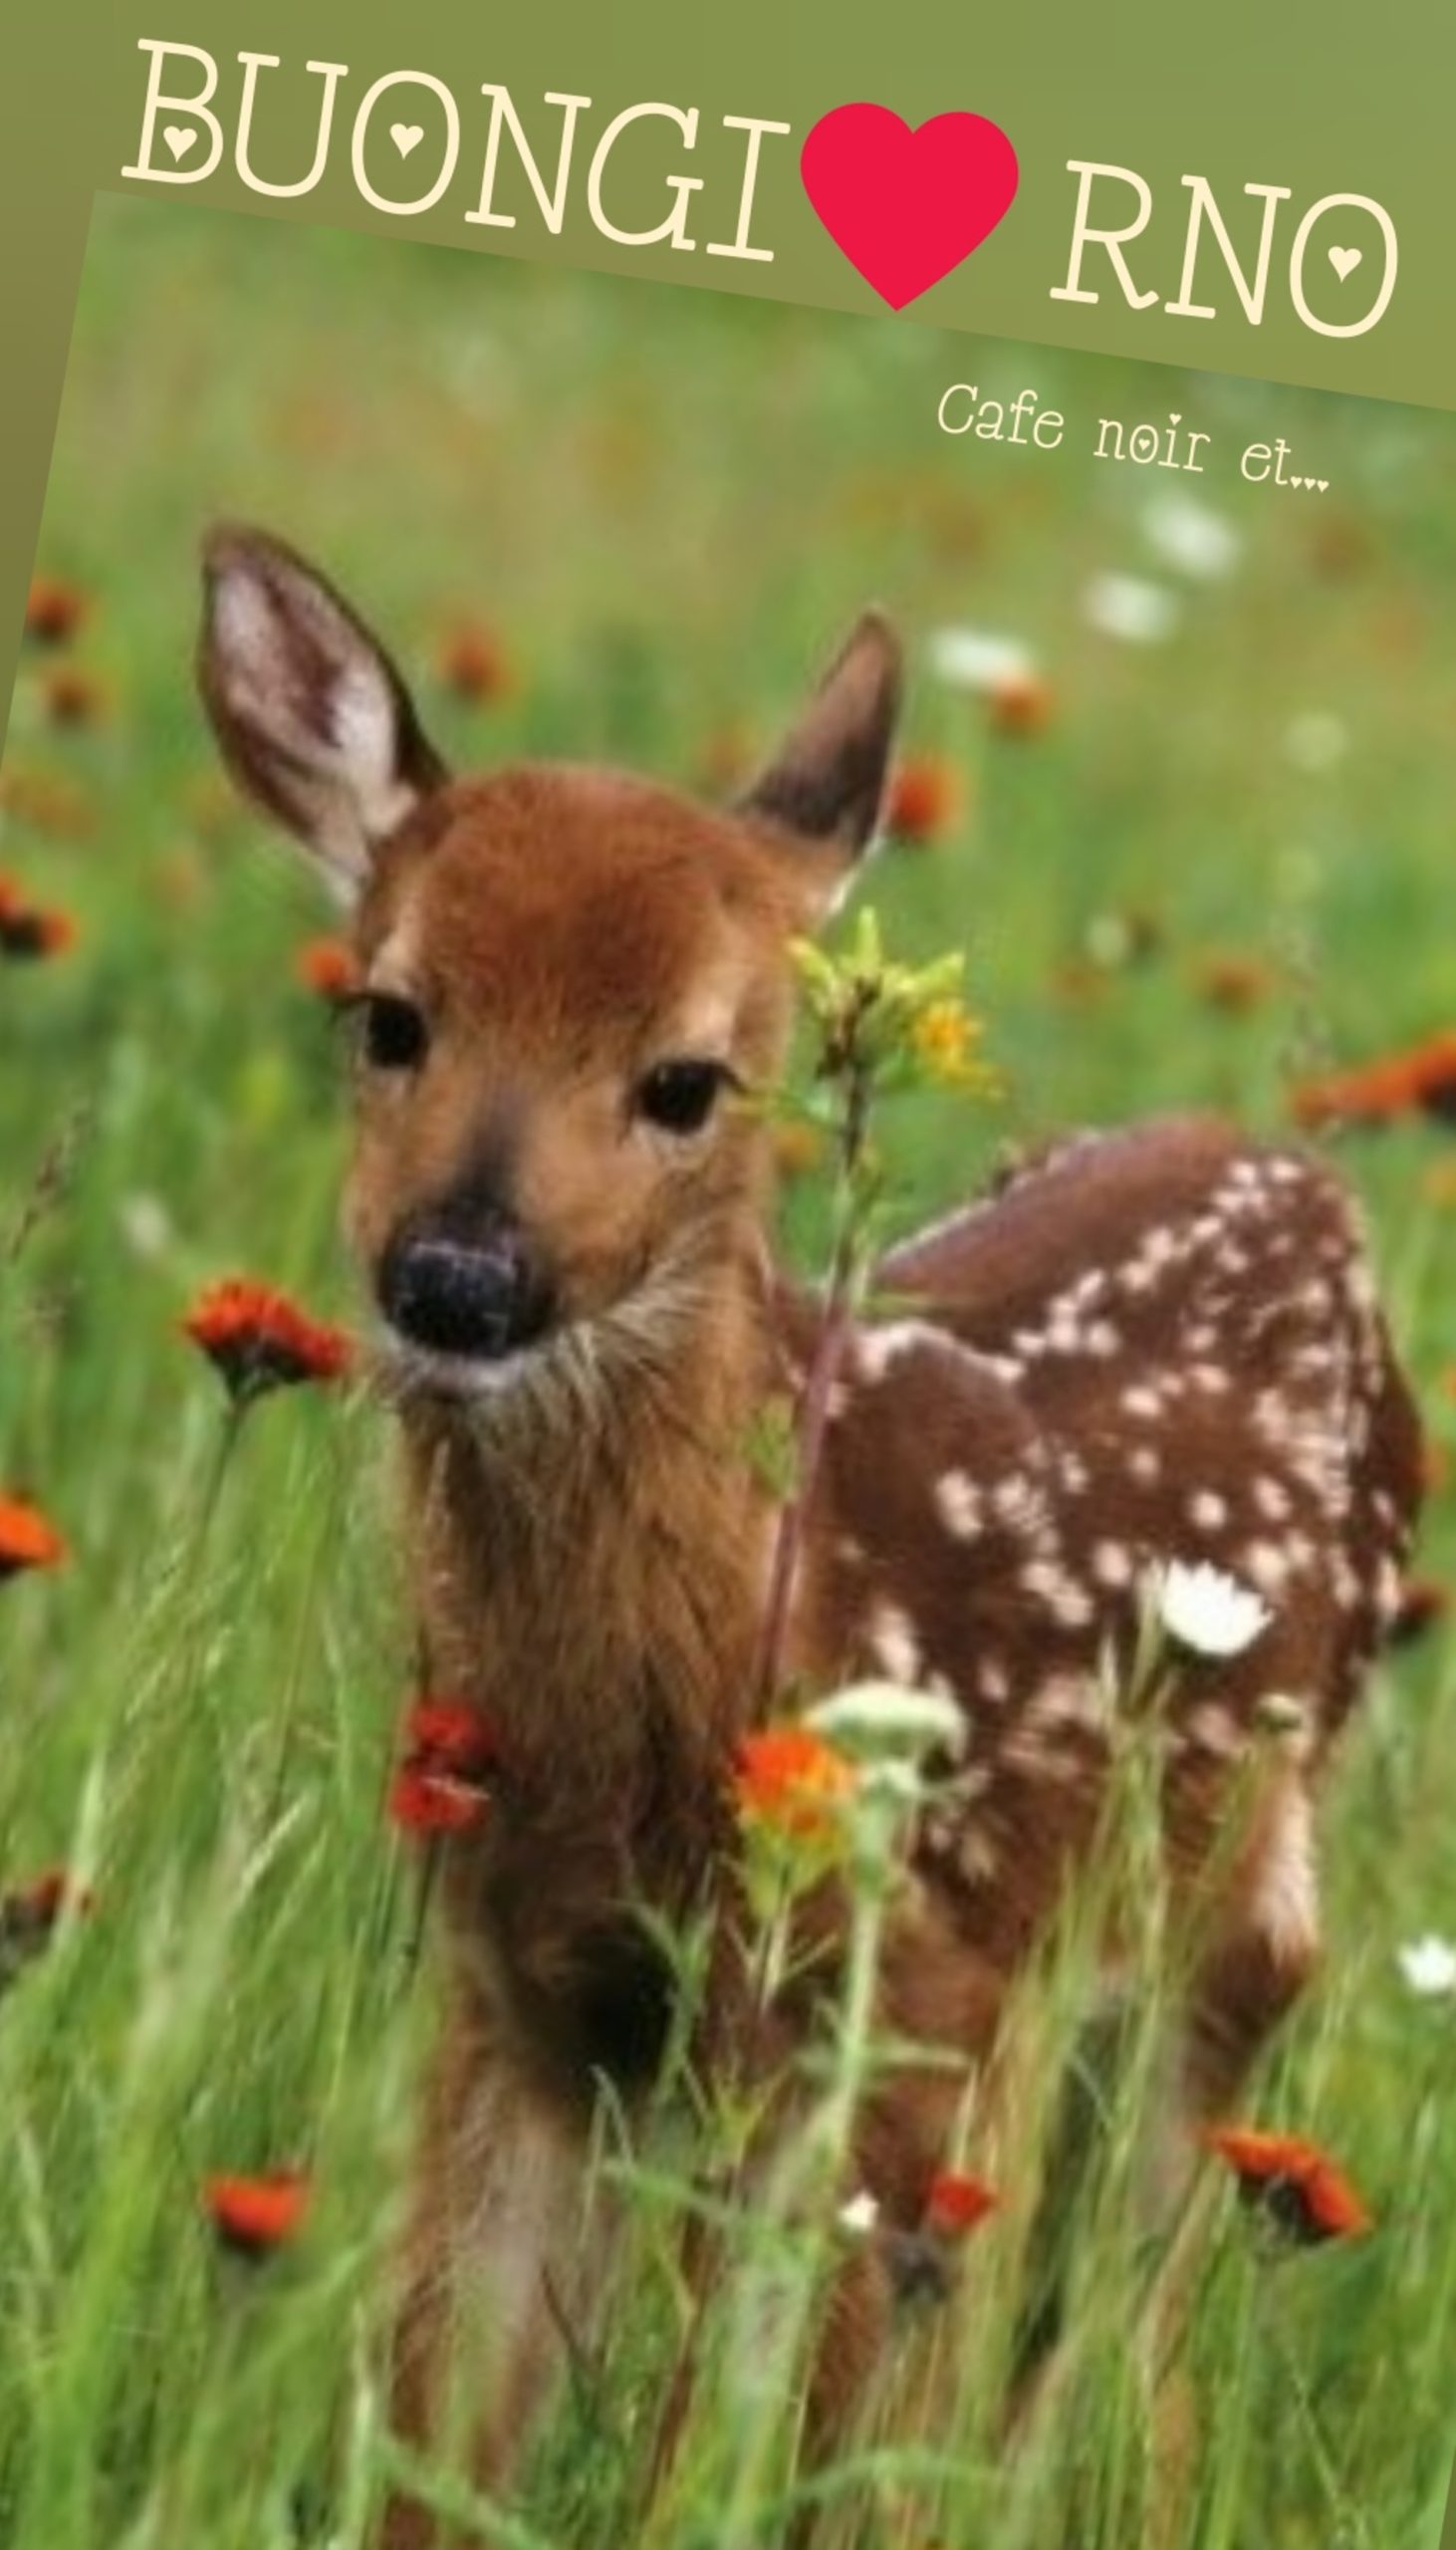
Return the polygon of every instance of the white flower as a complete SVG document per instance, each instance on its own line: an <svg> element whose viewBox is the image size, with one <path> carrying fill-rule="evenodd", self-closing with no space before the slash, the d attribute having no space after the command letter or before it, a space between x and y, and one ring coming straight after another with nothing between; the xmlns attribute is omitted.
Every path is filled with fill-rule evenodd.
<svg viewBox="0 0 1456 2550"><path fill-rule="evenodd" d="M1224 518L1186 493L1168 491L1152 500L1143 518L1144 535L1170 567L1200 581L1220 580L1231 572L1243 547L1240 533Z"/></svg>
<svg viewBox="0 0 1456 2550"><path fill-rule="evenodd" d="M1156 1574L1153 1589L1156 1608L1167 1635L1181 1646L1201 1656L1225 1659L1244 1653L1265 1630L1272 1616L1258 1596L1222 1571L1206 1563L1191 1565L1174 1561Z"/></svg>
<svg viewBox="0 0 1456 2550"><path fill-rule="evenodd" d="M930 1691L884 1681L864 1681L832 1694L807 1712L806 1723L826 1740L859 1752L904 1752L917 1757L938 1748L959 1752L965 1745L968 1730L965 1714L953 1700Z"/></svg>
<svg viewBox="0 0 1456 2550"><path fill-rule="evenodd" d="M1034 682L1038 670L1031 649L1015 638L969 628L952 627L937 632L929 641L929 662L937 677L950 684L980 692L992 693Z"/></svg>
<svg viewBox="0 0 1456 2550"><path fill-rule="evenodd" d="M869 2236L875 2230L879 2216L879 2206L874 2196L866 2190L862 2190L840 2208L838 2219L841 2228L852 2236L861 2238Z"/></svg>
<svg viewBox="0 0 1456 2550"><path fill-rule="evenodd" d="M1408 1988L1420 1998L1442 1998L1456 1996L1456 1944L1433 1933L1428 1933L1415 1941L1402 1946L1396 1951L1398 1964Z"/></svg>
<svg viewBox="0 0 1456 2550"><path fill-rule="evenodd" d="M123 1237L135 1256L145 1262L165 1257L175 1237L171 1219L163 1202L152 1193L138 1192L122 1197L119 1207L119 1219Z"/></svg>
<svg viewBox="0 0 1456 2550"><path fill-rule="evenodd" d="M1318 775L1335 768L1347 752L1349 741L1347 730L1338 716L1329 711L1308 711L1293 719L1287 729L1284 741L1287 758L1298 768L1312 775Z"/></svg>
<svg viewBox="0 0 1456 2550"><path fill-rule="evenodd" d="M1092 625L1105 635L1133 643L1156 643L1166 638L1177 625L1181 607L1177 597L1167 588L1128 574L1105 573L1093 579L1085 596L1085 613Z"/></svg>

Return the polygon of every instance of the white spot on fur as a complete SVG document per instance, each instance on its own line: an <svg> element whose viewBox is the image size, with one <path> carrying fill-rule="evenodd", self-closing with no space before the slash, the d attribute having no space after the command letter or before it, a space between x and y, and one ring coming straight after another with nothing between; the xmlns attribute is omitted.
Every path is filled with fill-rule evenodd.
<svg viewBox="0 0 1456 2550"><path fill-rule="evenodd" d="M1251 1544L1238 1563L1241 1569L1263 1593L1274 1596L1282 1594L1288 1584L1290 1569L1288 1558L1281 1546L1268 1542Z"/></svg>
<svg viewBox="0 0 1456 2550"><path fill-rule="evenodd" d="M1105 1541L1096 1545L1092 1558L1092 1573L1098 1583L1112 1590L1120 1590L1131 1584L1135 1571L1132 1556L1126 1548L1114 1542Z"/></svg>
<svg viewBox="0 0 1456 2550"><path fill-rule="evenodd" d="M915 1683L921 1661L919 1643L910 1619L897 1606L881 1601L874 1606L868 1626L868 1643L875 1659L891 1680L908 1685Z"/></svg>
<svg viewBox="0 0 1456 2550"><path fill-rule="evenodd" d="M1035 1560L1021 1569L1021 1580L1026 1589L1040 1599L1059 1626L1074 1629L1087 1627L1093 1618L1093 1605L1088 1593L1064 1570L1045 1561Z"/></svg>
<svg viewBox="0 0 1456 2550"><path fill-rule="evenodd" d="M979 1490L966 1472L952 1469L936 1481L933 1490L933 1500L938 1514L947 1531L957 1540L969 1540L975 1537L982 1525L982 1502Z"/></svg>

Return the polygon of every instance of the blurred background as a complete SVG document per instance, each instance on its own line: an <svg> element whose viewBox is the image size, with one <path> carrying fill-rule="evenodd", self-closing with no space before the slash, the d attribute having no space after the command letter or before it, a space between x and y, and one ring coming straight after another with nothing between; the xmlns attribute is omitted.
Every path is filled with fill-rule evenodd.
<svg viewBox="0 0 1456 2550"><path fill-rule="evenodd" d="M358 2135L353 2224L368 2214L405 2104L379 2075L366 1942L379 1888L378 1810L409 1641L373 1480L377 1423L308 1395L260 1413L218 1499L219 1392L177 1327L200 1284L239 1270L352 1316L335 1215L347 1108L329 908L314 878L231 795L192 691L198 533L218 515L257 519L317 557L397 654L436 742L462 766L527 753L613 759L716 794L747 775L865 602L882 603L906 637L912 685L887 842L866 889L901 953L961 946L1003 1101L923 1100L886 1134L904 1222L965 1192L1001 1148L1073 1124L1210 1104L1277 1132L1333 1069L1359 1069L1379 1128L1342 1141L1433 1436L1428 1643L1376 1689L1334 1811L1333 1973L1291 2039L1292 2110L1341 2137L1382 2211L1411 2206L1418 2161L1428 2209L1342 2271L1348 2312L1386 2313L1377 2369L1353 2364L1321 2291L1301 2326L1334 2401L1295 2482L1271 2414L1247 2540L1331 2538L1322 2454L1404 2541L1435 2486L1456 2320L1449 1994L1434 2019L1396 1960L1418 1938L1456 1934L1448 1809L1456 1721L1441 1626L1452 1540L1443 1487L1456 1425L1456 1196L1451 801L1456 770L1456 418L967 339L890 317L852 319L223 214L101 198L95 211L0 793L0 1489L36 1496L65 1535L68 1564L1 1590L0 1878L83 1858L104 1910L56 1983L32 1976L0 2045L0 2204L29 2228L28 2268L0 2293L0 2360L35 2370L0 2398L0 2505L19 2488L15 2543L104 2542L158 2469L170 2472L172 2539L256 2536L224 2464L250 2418L292 2415L296 2348L333 2341L341 2251L329 2251L284 2340L199 2389L212 2326L189 2212L153 2231L156 2184ZM954 381L1067 414L1055 453L936 430L940 394ZM1093 460L1099 416L1162 424L1171 410L1213 438L1200 476ZM812 1146L785 1144L786 1244L812 1263L823 1225ZM1245 484L1239 454L1283 434L1325 496ZM68 2493L107 2415L117 2449L84 2521ZM77 2278L79 2336L55 2340L46 2299L59 2268ZM121 2328L171 2331L171 2347L124 2362ZM121 2155L125 2200L100 2212L96 2190Z"/></svg>

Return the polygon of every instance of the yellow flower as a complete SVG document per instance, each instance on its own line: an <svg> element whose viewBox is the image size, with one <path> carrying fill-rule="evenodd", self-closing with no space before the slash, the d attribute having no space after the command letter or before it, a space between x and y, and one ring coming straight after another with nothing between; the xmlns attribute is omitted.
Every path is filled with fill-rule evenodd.
<svg viewBox="0 0 1456 2550"><path fill-rule="evenodd" d="M932 1084L954 1089L988 1089L994 1085L995 1075L977 1052L984 1028L956 999L941 999L929 1004L914 1021L910 1031L911 1047Z"/></svg>

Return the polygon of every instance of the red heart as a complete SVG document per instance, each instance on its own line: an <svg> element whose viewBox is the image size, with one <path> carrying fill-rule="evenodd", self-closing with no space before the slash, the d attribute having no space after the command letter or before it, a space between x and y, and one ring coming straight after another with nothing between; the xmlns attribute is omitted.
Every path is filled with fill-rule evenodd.
<svg viewBox="0 0 1456 2550"><path fill-rule="evenodd" d="M974 251L1003 218L1015 195L1020 175L1015 150L1001 127L966 111L940 114L913 129L897 114L876 104L855 102L830 111L812 128L801 154L801 177L817 215L844 254L880 297L897 310L918 297Z"/></svg>

